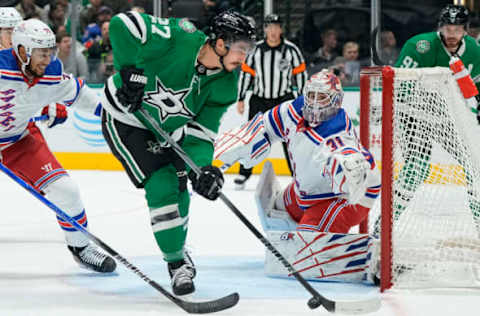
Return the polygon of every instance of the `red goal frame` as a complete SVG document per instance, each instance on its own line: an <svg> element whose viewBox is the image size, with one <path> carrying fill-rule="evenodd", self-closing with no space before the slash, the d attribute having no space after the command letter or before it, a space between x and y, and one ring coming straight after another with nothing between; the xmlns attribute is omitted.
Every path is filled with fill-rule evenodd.
<svg viewBox="0 0 480 316"><path fill-rule="evenodd" d="M360 138L363 145L369 150L370 144L370 99L371 77L381 77L382 83L382 129L381 142L382 146L381 163L381 179L382 183L381 204L381 236L380 240L381 244L381 276L380 291L384 291L392 286L392 226L393 204L392 184L393 174L393 110L393 85L395 73L392 67L387 66L383 67L368 67L362 68L360 75ZM360 233L368 233L368 219L360 224Z"/></svg>

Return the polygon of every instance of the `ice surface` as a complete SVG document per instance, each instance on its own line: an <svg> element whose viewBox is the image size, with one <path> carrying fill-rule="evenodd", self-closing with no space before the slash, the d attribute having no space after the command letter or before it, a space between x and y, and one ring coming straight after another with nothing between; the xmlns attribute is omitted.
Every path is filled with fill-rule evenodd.
<svg viewBox="0 0 480 316"><path fill-rule="evenodd" d="M9 178L0 174L3 202L0 229L0 315L16 316L85 315L185 315L185 313L120 264L116 274L102 275L83 270L74 262L63 241L63 235L56 223L55 214ZM312 311L306 305L310 295L296 280L274 279L263 276L263 245L221 201L211 202L193 194L188 242L197 266L196 293L193 299L211 299L237 291L241 297L239 304L233 308L215 315L328 315L327 311L321 308ZM123 172L71 171L71 175L78 184L85 204L91 231L159 284L170 290L166 266L154 241L142 190L136 190ZM373 315L397 316L416 315L478 315L479 290L434 290L428 291L392 291L382 294L382 309ZM364 299L380 295L375 287L350 284L314 282L313 287L327 297L335 299ZM233 176L227 174L224 194L259 228L253 195L257 177L253 175L245 191L233 191ZM281 184L286 185L290 179L281 176Z"/></svg>

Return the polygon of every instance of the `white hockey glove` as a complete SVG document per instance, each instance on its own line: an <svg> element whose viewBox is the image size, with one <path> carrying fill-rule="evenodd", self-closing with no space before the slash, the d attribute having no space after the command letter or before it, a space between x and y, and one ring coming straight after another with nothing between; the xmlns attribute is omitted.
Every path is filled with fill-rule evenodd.
<svg viewBox="0 0 480 316"><path fill-rule="evenodd" d="M222 134L215 142L214 159L218 159L222 161L227 165L232 165L237 161L247 168L250 168L256 165L265 159L268 155L271 147L269 139L265 132L265 129L263 120L263 116L260 112L251 120L241 125L240 127L234 128Z"/></svg>
<svg viewBox="0 0 480 316"><path fill-rule="evenodd" d="M362 197L365 193L367 187L366 183L367 177L367 173L370 168L370 165L362 153L357 152L346 155L339 153L333 154L333 158L336 159L342 168L343 173L345 177L349 195L348 200L350 204L357 204Z"/></svg>

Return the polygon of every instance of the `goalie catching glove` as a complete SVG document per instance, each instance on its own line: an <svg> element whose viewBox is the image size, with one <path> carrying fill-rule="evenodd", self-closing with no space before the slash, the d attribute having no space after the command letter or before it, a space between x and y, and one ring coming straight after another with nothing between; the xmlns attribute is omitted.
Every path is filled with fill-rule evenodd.
<svg viewBox="0 0 480 316"><path fill-rule="evenodd" d="M240 163L246 168L250 168L256 165L265 159L268 155L271 147L269 138L265 131L263 119L263 114L259 113L249 121L236 128L234 128L224 133L216 140L215 145L214 158L222 161L227 165L231 165L238 161Z"/></svg>
<svg viewBox="0 0 480 316"><path fill-rule="evenodd" d="M116 95L117 98L120 103L127 108L127 111L131 113L139 109L141 106L144 94L144 89L147 82L147 77L143 74L145 70L131 66L120 69L120 73L122 80L122 84L121 88L117 90Z"/></svg>
<svg viewBox="0 0 480 316"><path fill-rule="evenodd" d="M68 113L66 109L66 106L61 104L56 103L52 103L44 107L41 112L42 115L47 115L48 119L44 122L46 122L48 127L51 128L58 124L62 124L66 121L68 117Z"/></svg>
<svg viewBox="0 0 480 316"><path fill-rule="evenodd" d="M343 148L341 151L333 153L332 157L339 163L342 169L348 189L349 194L348 199L349 203L356 204L363 196L367 187L366 181L367 179L367 173L370 168L370 165L363 154L352 148Z"/></svg>
<svg viewBox="0 0 480 316"><path fill-rule="evenodd" d="M196 174L193 170L189 172L189 178L191 181L193 190L204 197L210 200L216 200L220 194L224 181L223 174L220 169L214 166L209 165L201 168L201 174Z"/></svg>

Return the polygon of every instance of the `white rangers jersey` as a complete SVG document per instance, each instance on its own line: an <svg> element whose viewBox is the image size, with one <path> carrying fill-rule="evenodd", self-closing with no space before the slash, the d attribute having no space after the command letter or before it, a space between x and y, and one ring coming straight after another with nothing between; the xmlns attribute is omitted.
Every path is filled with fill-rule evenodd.
<svg viewBox="0 0 480 316"><path fill-rule="evenodd" d="M62 62L58 59L53 60L46 68L44 76L34 79L32 83L25 77L18 66L16 58L12 49L0 50L0 150L20 139L28 133L27 126L30 119L39 112L42 108L51 103L59 103L69 106L81 99L88 108L93 110L98 104L96 95L84 85L83 81L63 72Z"/></svg>
<svg viewBox="0 0 480 316"><path fill-rule="evenodd" d="M361 145L350 119L344 110L340 109L336 116L314 128L305 125L302 115L303 95L294 100L285 102L266 112L263 117L265 131L271 143L280 140L287 143L295 181L295 192L298 205L303 208L307 208L321 200L339 197L345 198L348 191L346 180L341 167L332 156L333 151L346 155L358 152L362 153L370 164L370 170L367 175L367 187L364 195L358 203L370 209L380 192L380 179L372 154Z"/></svg>

